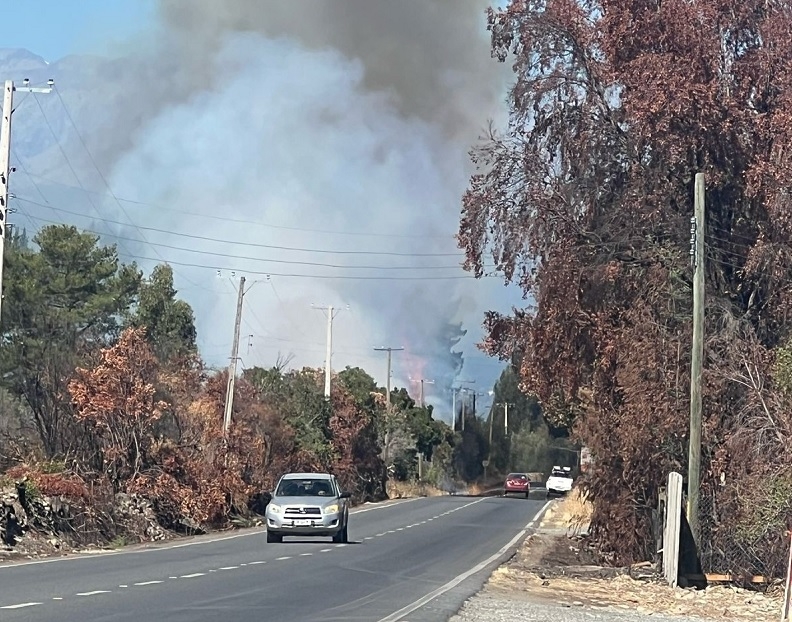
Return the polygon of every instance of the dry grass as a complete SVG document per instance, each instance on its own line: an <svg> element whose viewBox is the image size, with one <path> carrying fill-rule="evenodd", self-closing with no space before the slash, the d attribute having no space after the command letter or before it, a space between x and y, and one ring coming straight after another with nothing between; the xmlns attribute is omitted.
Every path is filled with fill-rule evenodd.
<svg viewBox="0 0 792 622"><path fill-rule="evenodd" d="M592 515L593 507L591 503L578 488L574 488L563 500L557 503L548 510L542 522L542 527L563 528L574 534L580 534L588 525Z"/></svg>
<svg viewBox="0 0 792 622"><path fill-rule="evenodd" d="M390 499L398 499L418 497L433 497L446 495L446 493L432 486L425 484L420 484L413 482L399 482L389 481L387 485L387 494Z"/></svg>

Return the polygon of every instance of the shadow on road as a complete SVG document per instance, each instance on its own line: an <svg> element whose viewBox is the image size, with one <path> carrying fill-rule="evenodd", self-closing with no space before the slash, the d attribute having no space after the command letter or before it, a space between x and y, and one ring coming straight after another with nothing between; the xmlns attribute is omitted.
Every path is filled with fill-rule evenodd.
<svg viewBox="0 0 792 622"><path fill-rule="evenodd" d="M283 542L277 544L315 544L319 543L326 544L335 544L330 539L310 538L301 538L298 536L284 536ZM357 541L352 540L343 544L354 545L358 545L363 543L363 541Z"/></svg>

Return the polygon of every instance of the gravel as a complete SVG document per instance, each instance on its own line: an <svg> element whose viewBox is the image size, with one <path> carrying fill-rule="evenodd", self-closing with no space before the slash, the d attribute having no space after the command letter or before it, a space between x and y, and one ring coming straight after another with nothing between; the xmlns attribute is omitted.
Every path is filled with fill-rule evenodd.
<svg viewBox="0 0 792 622"><path fill-rule="evenodd" d="M555 604L537 602L491 593L485 591L469 600L458 614L450 618L449 622L701 622L701 618L687 617L673 617L629 611L624 612L597 610L590 607L576 606L562 606Z"/></svg>

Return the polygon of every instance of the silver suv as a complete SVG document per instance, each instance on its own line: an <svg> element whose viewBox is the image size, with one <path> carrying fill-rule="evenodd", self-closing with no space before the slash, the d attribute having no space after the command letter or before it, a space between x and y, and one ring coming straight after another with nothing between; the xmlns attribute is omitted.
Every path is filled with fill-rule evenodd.
<svg viewBox="0 0 792 622"><path fill-rule="evenodd" d="M284 535L307 536L331 536L335 543L348 543L348 518L349 514L348 501L350 493L342 492L335 476L325 473L288 473L281 478L265 511L267 527L267 543L282 542Z"/></svg>

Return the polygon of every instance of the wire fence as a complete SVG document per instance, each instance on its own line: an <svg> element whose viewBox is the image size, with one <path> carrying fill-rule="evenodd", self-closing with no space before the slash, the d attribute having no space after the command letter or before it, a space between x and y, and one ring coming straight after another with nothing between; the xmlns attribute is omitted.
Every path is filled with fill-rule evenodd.
<svg viewBox="0 0 792 622"><path fill-rule="evenodd" d="M747 578L760 576L769 579L785 578L788 553L789 541L783 526L759 522L747 524L736 516L733 491L726 489L703 489L699 502L700 528L699 553L703 573Z"/></svg>

